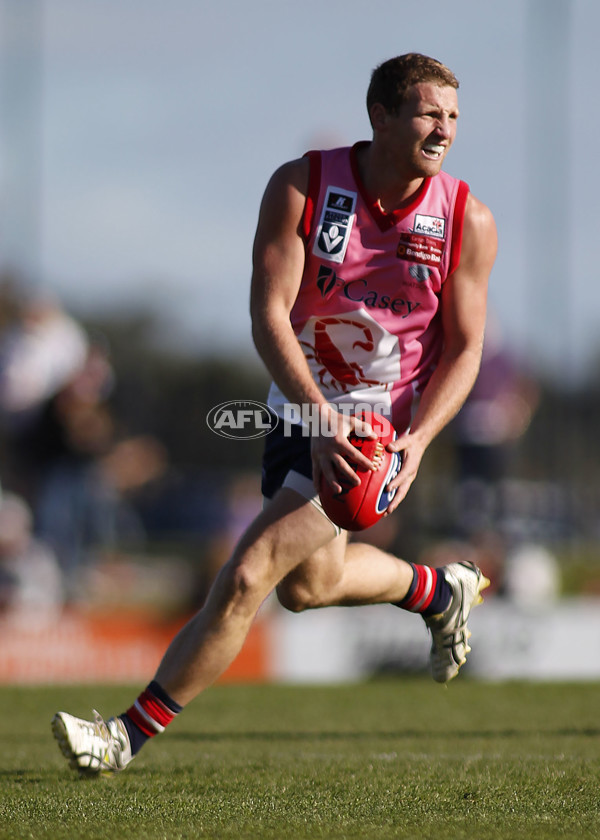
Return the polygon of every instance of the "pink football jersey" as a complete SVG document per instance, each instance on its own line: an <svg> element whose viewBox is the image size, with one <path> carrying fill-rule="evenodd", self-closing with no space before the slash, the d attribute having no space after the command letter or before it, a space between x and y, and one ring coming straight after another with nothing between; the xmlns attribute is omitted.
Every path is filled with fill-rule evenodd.
<svg viewBox="0 0 600 840"><path fill-rule="evenodd" d="M409 206L388 214L366 194L357 169L357 146L310 153L310 180L304 220L306 259L300 289L291 313L291 321L314 378L329 402L371 408L389 418L399 434L409 428L420 395L439 359L443 340L439 310L442 284L459 263L465 205L469 189L467 184L443 172L425 181ZM286 399L274 384L269 395L269 405L283 418Z"/></svg>

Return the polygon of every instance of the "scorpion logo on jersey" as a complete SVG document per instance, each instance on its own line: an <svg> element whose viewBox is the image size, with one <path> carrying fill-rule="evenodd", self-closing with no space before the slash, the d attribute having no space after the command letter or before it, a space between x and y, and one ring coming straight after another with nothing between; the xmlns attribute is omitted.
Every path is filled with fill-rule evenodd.
<svg viewBox="0 0 600 840"><path fill-rule="evenodd" d="M364 311L357 311L343 315L310 318L298 338L315 379L327 396L376 386L389 391L400 375L400 358L397 339Z"/></svg>

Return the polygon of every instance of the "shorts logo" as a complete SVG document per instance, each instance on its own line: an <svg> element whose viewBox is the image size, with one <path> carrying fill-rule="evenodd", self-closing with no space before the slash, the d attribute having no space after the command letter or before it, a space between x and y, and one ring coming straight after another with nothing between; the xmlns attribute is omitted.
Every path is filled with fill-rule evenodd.
<svg viewBox="0 0 600 840"><path fill-rule="evenodd" d="M420 214L416 214L414 224L413 233L431 236L442 239L445 239L445 219L443 218Z"/></svg>
<svg viewBox="0 0 600 840"><path fill-rule="evenodd" d="M337 263L343 263L354 219L357 194L337 187L328 186L313 249L313 254L324 259Z"/></svg>

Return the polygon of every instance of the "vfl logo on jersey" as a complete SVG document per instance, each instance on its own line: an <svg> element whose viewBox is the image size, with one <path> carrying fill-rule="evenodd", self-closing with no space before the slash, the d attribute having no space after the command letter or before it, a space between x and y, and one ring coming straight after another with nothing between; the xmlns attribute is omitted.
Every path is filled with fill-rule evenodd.
<svg viewBox="0 0 600 840"><path fill-rule="evenodd" d="M443 218L420 214L416 214L413 229L414 233L432 236L442 239L445 239L445 223L447 221Z"/></svg>
<svg viewBox="0 0 600 840"><path fill-rule="evenodd" d="M352 227L357 197L357 193L348 191L337 187L328 186L313 249L313 254L326 260L341 264L344 259Z"/></svg>

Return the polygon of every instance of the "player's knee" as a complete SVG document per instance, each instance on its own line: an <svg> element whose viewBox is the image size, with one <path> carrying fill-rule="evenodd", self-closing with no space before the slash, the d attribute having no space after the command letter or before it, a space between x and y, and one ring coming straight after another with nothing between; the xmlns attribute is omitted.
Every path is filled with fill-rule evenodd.
<svg viewBox="0 0 600 840"><path fill-rule="evenodd" d="M243 600L248 599L253 600L257 598L262 600L268 593L271 587L271 582L264 564L253 558L246 558L236 565L232 571L231 582L231 588L238 598Z"/></svg>
<svg viewBox="0 0 600 840"><path fill-rule="evenodd" d="M304 583L296 581L288 581L284 580L277 586L276 591L277 597L281 605L286 609L292 612L298 613L308 609L313 609L320 606L320 599L317 598L315 592L307 587Z"/></svg>
<svg viewBox="0 0 600 840"><path fill-rule="evenodd" d="M228 564L229 589L234 593L236 600L257 597L262 601L271 592L287 571L288 557L287 542L282 539L277 523L265 523L257 519L239 541Z"/></svg>

